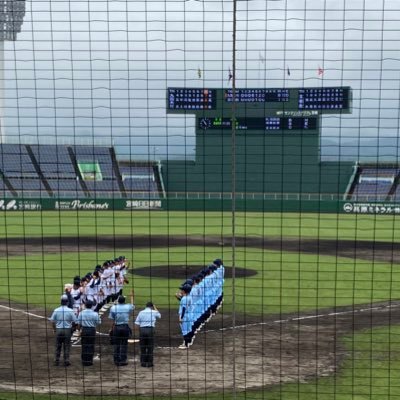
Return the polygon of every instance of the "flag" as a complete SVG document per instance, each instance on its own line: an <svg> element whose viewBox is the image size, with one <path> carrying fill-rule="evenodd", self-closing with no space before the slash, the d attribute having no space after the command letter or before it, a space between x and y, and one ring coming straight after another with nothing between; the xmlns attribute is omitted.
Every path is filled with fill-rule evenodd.
<svg viewBox="0 0 400 400"><path fill-rule="evenodd" d="M324 73L324 69L319 66L317 71L318 75L318 76L322 76Z"/></svg>
<svg viewBox="0 0 400 400"><path fill-rule="evenodd" d="M197 71L198 78L200 79L202 76L202 72L200 68L200 66Z"/></svg>
<svg viewBox="0 0 400 400"><path fill-rule="evenodd" d="M228 82L230 82L233 78L233 74L230 68L229 67L228 76Z"/></svg>
<svg viewBox="0 0 400 400"><path fill-rule="evenodd" d="M290 76L291 74L289 67L287 67L287 75Z"/></svg>

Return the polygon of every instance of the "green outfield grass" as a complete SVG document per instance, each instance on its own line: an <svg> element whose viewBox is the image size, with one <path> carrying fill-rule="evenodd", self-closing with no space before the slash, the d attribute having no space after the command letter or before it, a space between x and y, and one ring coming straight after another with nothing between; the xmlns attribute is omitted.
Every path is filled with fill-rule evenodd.
<svg viewBox="0 0 400 400"><path fill-rule="evenodd" d="M255 270L257 275L246 278L237 278L235 287L236 303L236 311L253 314L274 314L366 303L400 298L400 271L389 264L325 256L264 251L260 249L251 249L237 248L236 261L238 266ZM65 283L70 283L75 275L83 275L93 270L96 264L116 256L107 252L83 253L41 254L3 259L3 278L0 284L0 297L23 303L52 307L57 305ZM231 249L222 249L218 247L179 247L167 249L141 249L125 255L134 259L135 268L162 265L206 265L217 257L222 257L228 267L231 263ZM185 277L179 279L151 278L133 275L125 291L133 287L136 295L135 300L140 307L151 299L161 308L177 308L177 303L174 294ZM232 279L226 279L224 310L230 311L232 300Z"/></svg>
<svg viewBox="0 0 400 400"><path fill-rule="evenodd" d="M16 212L0 212L0 237L64 236L120 234L136 235L143 234L156 234L175 235L179 234L218 235L231 235L232 231L231 225L232 221L231 212L207 212L123 211L76 211ZM280 236L316 238L336 238L352 240L375 240L400 242L400 226L398 217L392 215L386 216L337 214L297 213L251 213L237 212L236 217L236 234L243 236Z"/></svg>

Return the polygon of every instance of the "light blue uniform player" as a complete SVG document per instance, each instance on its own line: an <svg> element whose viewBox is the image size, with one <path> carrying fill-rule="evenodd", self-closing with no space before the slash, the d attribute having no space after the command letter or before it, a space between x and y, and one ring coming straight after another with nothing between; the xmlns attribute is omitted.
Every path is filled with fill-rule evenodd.
<svg viewBox="0 0 400 400"><path fill-rule="evenodd" d="M193 300L190 294L191 288L189 285L184 285L182 289L182 293L183 295L180 301L179 314L179 319L181 330L184 339L184 343L178 348L188 348L192 341L193 334L192 331L192 320L191 320L193 312L192 310Z"/></svg>
<svg viewBox="0 0 400 400"><path fill-rule="evenodd" d="M179 318L181 329L184 339L184 343L178 347L187 349L192 343L195 332L215 313L222 301L223 295L224 273L224 268L221 260L217 259L214 263L207 268L201 271L197 277L193 278L195 283L193 286L184 284L182 288L182 296L180 301L179 314Z"/></svg>
<svg viewBox="0 0 400 400"><path fill-rule="evenodd" d="M218 259L214 260L214 264L218 266L217 270L216 270L218 282L219 289L219 293L218 297L216 301L216 308L218 309L220 306L223 300L224 277L225 269L222 260Z"/></svg>
<svg viewBox="0 0 400 400"><path fill-rule="evenodd" d="M205 306L205 313L206 311L207 315L210 308L213 304L214 293L213 292L214 287L213 286L213 279L212 275L209 271L208 273L210 273L204 278L205 296L205 303L204 308ZM208 314L207 319L208 319L209 315Z"/></svg>
<svg viewBox="0 0 400 400"><path fill-rule="evenodd" d="M192 298L191 314L192 328L200 317L202 313L202 299L203 293L202 286L199 284L195 284L192 288L190 295Z"/></svg>

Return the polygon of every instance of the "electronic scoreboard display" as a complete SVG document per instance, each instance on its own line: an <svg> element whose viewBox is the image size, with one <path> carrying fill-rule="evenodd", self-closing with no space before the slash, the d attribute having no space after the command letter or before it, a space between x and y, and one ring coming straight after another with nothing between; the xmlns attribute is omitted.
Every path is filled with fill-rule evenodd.
<svg viewBox="0 0 400 400"><path fill-rule="evenodd" d="M199 110L212 110L216 108L216 89L182 88L169 88L168 91L168 108L172 110L190 110L194 111Z"/></svg>
<svg viewBox="0 0 400 400"><path fill-rule="evenodd" d="M196 122L196 133L203 135L208 133L214 135L225 134L234 127L239 134L251 135L268 134L302 134L307 135L320 134L320 120L324 114L336 114L351 113L352 99L351 87L270 88L237 88L233 97L233 88L185 88L173 87L167 89L167 113L176 114L192 114ZM231 117L233 103L236 103L235 112L235 123L233 126Z"/></svg>
<svg viewBox="0 0 400 400"><path fill-rule="evenodd" d="M255 89L239 88L235 90L235 102L238 103L238 109L246 107L251 104L255 108L259 109L265 116L265 110L300 111L304 112L311 111L315 111L324 114L330 114L338 112L351 113L351 89L348 87L323 87L319 88L263 88ZM167 109L173 112L182 112L189 111L195 112L229 109L233 101L233 89L193 88L167 88Z"/></svg>
<svg viewBox="0 0 400 400"><path fill-rule="evenodd" d="M289 89L235 89L235 101L240 103L241 102L253 103L256 102L288 102L290 98ZM224 93L224 97L226 102L233 102L233 93L232 89L227 89Z"/></svg>
<svg viewBox="0 0 400 400"><path fill-rule="evenodd" d="M262 130L266 131L283 130L316 130L318 126L318 117L247 117L238 117L235 121L235 128L238 130ZM225 130L223 129L232 130L232 120L229 118L216 117L212 118L202 117L204 118L198 118L198 128L204 131L209 130Z"/></svg>
<svg viewBox="0 0 400 400"><path fill-rule="evenodd" d="M349 88L337 87L332 87L328 88L310 88L298 89L298 110L348 110L349 108L350 97Z"/></svg>

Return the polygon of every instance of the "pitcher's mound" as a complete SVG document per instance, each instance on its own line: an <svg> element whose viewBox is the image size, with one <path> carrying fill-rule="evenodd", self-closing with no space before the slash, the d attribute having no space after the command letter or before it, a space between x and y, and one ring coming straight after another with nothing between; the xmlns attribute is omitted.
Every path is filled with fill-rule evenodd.
<svg viewBox="0 0 400 400"><path fill-rule="evenodd" d="M149 277L153 277L171 279L179 279L184 280L190 278L195 275L199 273L202 269L207 268L203 265L159 265L157 266L153 266L138 268L131 269L129 272L134 275ZM251 269L247 269L239 267L235 267L235 277L240 278L252 276L256 275L257 271ZM225 278L232 278L232 268L224 266L225 268Z"/></svg>

